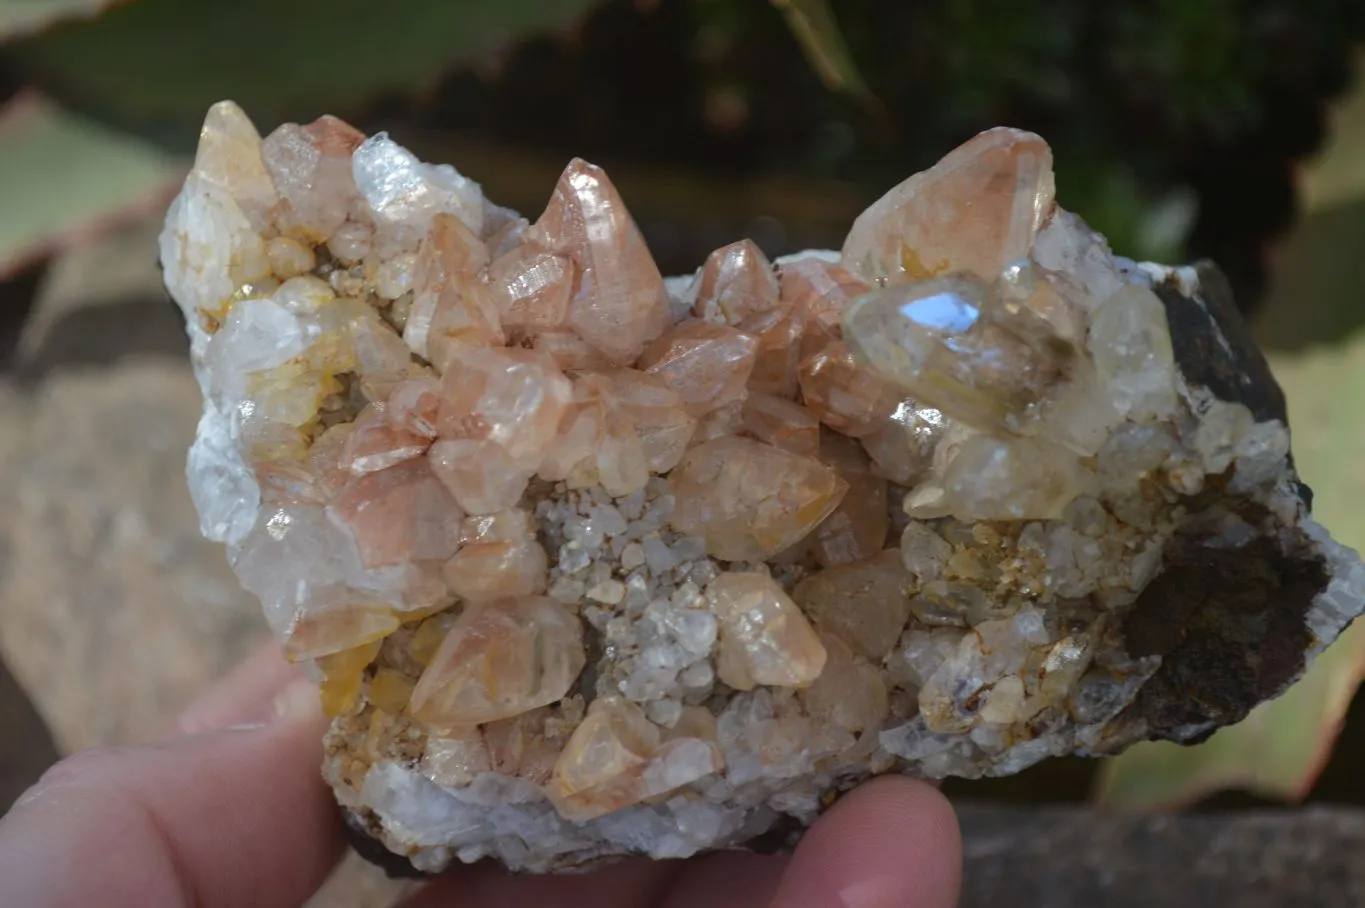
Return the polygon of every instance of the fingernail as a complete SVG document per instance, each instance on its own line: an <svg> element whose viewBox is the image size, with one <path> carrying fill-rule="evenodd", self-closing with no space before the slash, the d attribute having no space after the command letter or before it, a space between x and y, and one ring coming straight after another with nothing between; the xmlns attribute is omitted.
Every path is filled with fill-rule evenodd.
<svg viewBox="0 0 1365 908"><path fill-rule="evenodd" d="M905 903L904 897L905 893L900 879L892 875L882 875L863 880L842 889L838 893L841 900L847 908L897 908Z"/></svg>
<svg viewBox="0 0 1365 908"><path fill-rule="evenodd" d="M282 722L299 722L317 718L321 713L321 703L317 687L307 680L292 681L275 696L273 703L276 720Z"/></svg>

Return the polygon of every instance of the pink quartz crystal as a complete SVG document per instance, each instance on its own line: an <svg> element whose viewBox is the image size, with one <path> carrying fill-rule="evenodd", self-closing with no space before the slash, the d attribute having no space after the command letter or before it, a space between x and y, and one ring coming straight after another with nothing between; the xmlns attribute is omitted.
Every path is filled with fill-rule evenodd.
<svg viewBox="0 0 1365 908"><path fill-rule="evenodd" d="M576 278L569 306L568 323L574 332L614 363L623 365L632 362L649 342L660 335L670 324L668 301L660 273L646 247L644 240L612 183L600 168L576 158L562 174L546 209L531 231L534 241L574 262Z"/></svg>

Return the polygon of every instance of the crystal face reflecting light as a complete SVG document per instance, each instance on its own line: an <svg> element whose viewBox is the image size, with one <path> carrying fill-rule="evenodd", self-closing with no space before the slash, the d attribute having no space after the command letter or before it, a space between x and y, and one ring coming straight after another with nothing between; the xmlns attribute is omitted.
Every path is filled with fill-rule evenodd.
<svg viewBox="0 0 1365 908"><path fill-rule="evenodd" d="M872 774L901 770L925 777L1005 775L1053 754L1109 752L1149 736L1193 739L1278 691L1362 607L1365 568L1305 516L1274 386L1201 273L1129 264L1055 201L1050 150L1039 136L1006 128L986 131L890 191L857 219L841 250L770 261L746 239L716 249L693 276L664 281L609 175L581 159L569 163L534 222L488 202L475 182L330 117L260 137L242 111L226 102L209 111L194 168L168 214L160 248L168 288L185 313L205 405L188 472L206 536L219 540L291 659L313 664L332 720L323 773L356 825L426 872L491 856L517 871L550 872L635 852L668 859L741 844L789 820L808 824L835 793Z"/></svg>
<svg viewBox="0 0 1365 908"><path fill-rule="evenodd" d="M949 335L967 332L975 325L979 317L979 310L959 295L951 293L939 293L900 305L900 312L903 318L922 325L928 329ZM953 341L946 341L950 346Z"/></svg>

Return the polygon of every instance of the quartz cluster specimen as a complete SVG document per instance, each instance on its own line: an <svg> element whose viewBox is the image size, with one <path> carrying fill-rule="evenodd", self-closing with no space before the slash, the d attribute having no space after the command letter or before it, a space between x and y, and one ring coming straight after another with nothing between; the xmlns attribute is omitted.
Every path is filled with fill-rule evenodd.
<svg viewBox="0 0 1365 908"><path fill-rule="evenodd" d="M572 160L534 222L493 204L453 167L424 164L383 134L367 137L332 117L260 135L240 109L226 102L209 111L194 167L168 216L160 248L168 289L185 312L205 408L187 470L205 535L220 542L291 658L312 666L333 720L323 770L353 828L423 872L491 856L514 870L549 872L629 853L665 858L748 844L784 845L841 792L874 773L975 776L1013 773L1053 754L1111 752L1148 736L1193 742L1285 688L1363 607L1365 570L1309 517L1309 494L1293 473L1283 399L1212 267L1172 268L1128 262L1055 201L1050 149L1039 136L1004 128L984 132L892 190L857 219L841 252L809 252L772 263L748 240L716 250L696 275L664 280L616 189L600 167Z"/></svg>

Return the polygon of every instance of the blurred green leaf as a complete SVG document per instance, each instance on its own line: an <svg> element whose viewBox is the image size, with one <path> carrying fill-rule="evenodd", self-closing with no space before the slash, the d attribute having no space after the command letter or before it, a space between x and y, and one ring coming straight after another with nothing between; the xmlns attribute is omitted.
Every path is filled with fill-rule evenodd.
<svg viewBox="0 0 1365 908"><path fill-rule="evenodd" d="M1178 806L1222 788L1244 788L1264 796L1289 800L1305 797L1325 765L1349 704L1365 672L1365 624L1356 623L1318 659L1302 679L1279 698L1259 706L1241 723L1218 731L1204 744L1188 748L1166 742L1140 744L1102 765L1095 797L1102 806L1147 809ZM1295 461L1305 481L1317 490L1314 515L1341 541L1358 549L1365 548L1365 513L1358 505L1365 497L1365 473L1358 455L1365 438L1365 334L1359 334L1343 348L1272 357L1272 365L1286 393L1293 430Z"/></svg>
<svg viewBox="0 0 1365 908"><path fill-rule="evenodd" d="M1299 182L1306 215L1289 237L1274 250L1274 277L1255 331L1263 347L1288 350L1335 341L1365 326L1365 273L1360 252L1365 248L1365 78L1331 111L1332 137L1324 151L1302 172ZM1356 58L1365 71L1365 53Z"/></svg>
<svg viewBox="0 0 1365 908"><path fill-rule="evenodd" d="M1304 204L1308 211L1315 212L1365 198L1365 88L1357 88L1334 109L1331 120L1334 135L1329 146L1305 173L1302 182ZM1358 68L1365 70L1365 54L1357 60Z"/></svg>
<svg viewBox="0 0 1365 908"><path fill-rule="evenodd" d="M1274 254L1274 274L1264 307L1254 325L1256 335L1265 349L1294 350L1337 341L1365 325L1365 269L1361 254L1365 247L1365 192L1355 202L1335 205L1307 213L1306 217ZM1365 170L1365 157L1360 158L1360 166Z"/></svg>
<svg viewBox="0 0 1365 908"><path fill-rule="evenodd" d="M0 198L3 202L3 215L0 219L0 279L33 259L55 252L126 219L157 211L166 204L184 172L178 161L154 148L66 112L34 94L18 96L0 111Z"/></svg>
<svg viewBox="0 0 1365 908"><path fill-rule="evenodd" d="M1185 259L1184 246L1196 214L1197 200L1189 190L1177 186L1158 198L1150 197L1131 168L1108 161L1087 161L1080 154L1068 153L1065 158L1059 155L1057 168L1058 196L1093 228L1105 236L1116 253L1141 261L1173 262Z"/></svg>
<svg viewBox="0 0 1365 908"><path fill-rule="evenodd" d="M92 18L110 7L129 0L0 0L0 43L25 37L69 18Z"/></svg>
<svg viewBox="0 0 1365 908"><path fill-rule="evenodd" d="M1274 277L1262 313L1255 326L1262 345L1280 349L1295 349L1344 337L1365 325L1365 271L1360 254L1365 245L1365 79L1331 112L1332 138L1324 152L1302 173L1299 182L1305 211L1303 221L1275 251ZM1365 54L1356 59L1365 70Z"/></svg>
<svg viewBox="0 0 1365 908"><path fill-rule="evenodd" d="M144 0L116 8L95 22L66 26L16 46L16 60L60 96L118 116L147 121L197 122L211 103L228 97L238 102L260 124L292 116L311 118L319 113L351 111L386 90L407 90L432 82L454 65L487 58L514 41L534 33L568 26L599 0L398 0L386 3L373 0Z"/></svg>
<svg viewBox="0 0 1365 908"><path fill-rule="evenodd" d="M867 103L877 105L876 101L863 76L856 64L827 0L770 0L781 12L811 65L827 88L847 93Z"/></svg>

